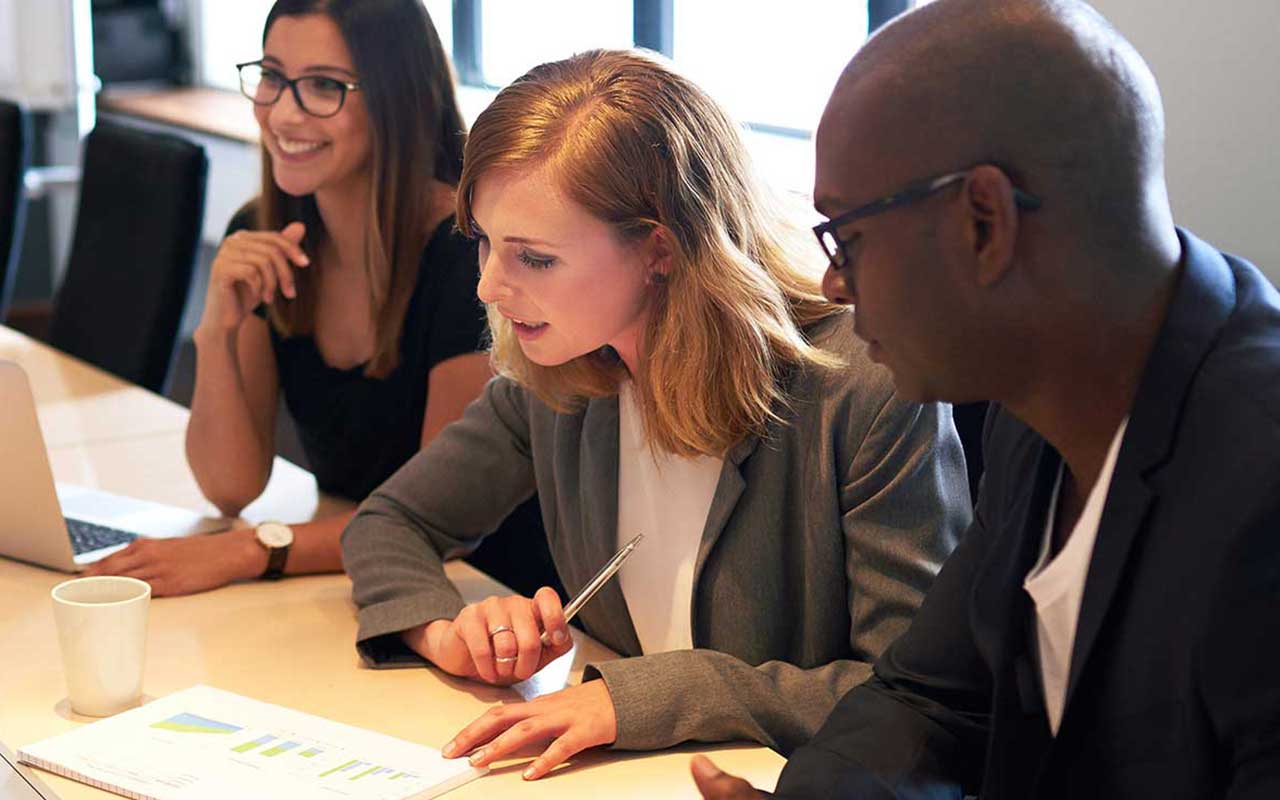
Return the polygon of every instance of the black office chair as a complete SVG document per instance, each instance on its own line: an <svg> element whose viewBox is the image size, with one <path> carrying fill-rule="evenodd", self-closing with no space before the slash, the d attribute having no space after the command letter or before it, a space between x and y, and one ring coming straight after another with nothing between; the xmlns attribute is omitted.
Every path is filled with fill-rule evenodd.
<svg viewBox="0 0 1280 800"><path fill-rule="evenodd" d="M971 496L971 500L976 504L979 485L983 472L982 435L989 404L984 401L953 405L953 418L965 455Z"/></svg>
<svg viewBox="0 0 1280 800"><path fill-rule="evenodd" d="M85 143L79 203L68 266L54 305L49 340L56 347L160 394L166 387L193 272L202 227L208 163L204 148L177 136L155 133L100 120Z"/></svg>
<svg viewBox="0 0 1280 800"><path fill-rule="evenodd" d="M29 117L19 105L0 99L0 323L6 318L13 291L25 225L27 203L24 188L24 175L30 164L30 147L31 141Z"/></svg>

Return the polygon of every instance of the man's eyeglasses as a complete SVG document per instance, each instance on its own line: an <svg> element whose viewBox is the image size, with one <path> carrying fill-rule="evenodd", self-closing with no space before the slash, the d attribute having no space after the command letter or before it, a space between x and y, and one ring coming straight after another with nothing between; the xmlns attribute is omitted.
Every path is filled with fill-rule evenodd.
<svg viewBox="0 0 1280 800"><path fill-rule="evenodd" d="M917 202L947 187L962 181L970 173L967 169L912 182L902 189L889 195L858 207L813 227L814 233L832 265L838 268L843 267L849 262L847 249L851 240L840 239L838 229L855 220L872 216ZM1013 193L1016 207L1030 212L1041 207L1041 202L1037 197L1015 187Z"/></svg>
<svg viewBox="0 0 1280 800"><path fill-rule="evenodd" d="M348 92L361 90L359 83L343 81L333 77L310 75L289 79L281 72L258 61L236 64L240 79L241 92L256 105L269 106L277 102L286 88L290 89L297 104L307 114L322 118L332 117L341 110Z"/></svg>

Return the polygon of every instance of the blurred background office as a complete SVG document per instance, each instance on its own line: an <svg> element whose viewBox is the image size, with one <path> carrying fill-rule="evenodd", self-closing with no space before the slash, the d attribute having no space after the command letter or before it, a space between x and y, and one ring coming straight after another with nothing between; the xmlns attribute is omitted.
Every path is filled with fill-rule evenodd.
<svg viewBox="0 0 1280 800"><path fill-rule="evenodd" d="M55 332L60 291L75 281L108 287L112 282L66 277L100 239L80 233L81 173L88 135L99 121L179 138L200 148L209 165L202 181L198 225L190 281L164 290L163 306L177 305L173 369L152 385L185 403L191 390L190 347L183 348L202 306L206 267L233 212L257 191L259 162L250 104L238 94L236 63L261 57L259 33L272 0L0 0L0 99L15 101L26 111L17 128L0 117L0 184L15 162L25 178L19 195L0 195L0 265L6 264L4 226L14 227L14 206L25 206L25 225L17 226L9 274L0 270L0 307L8 300L6 324L46 337ZM500 87L536 64L591 47L643 46L662 52L725 104L747 128L749 145L767 182L805 202L812 180L812 132L838 71L871 30L914 4L907 0L424 0L458 71L464 114L472 120ZM1280 125L1280 55L1271 42L1280 27L1280 2L1256 0L1214 4L1191 0L1098 0L1095 4L1144 54L1161 82L1168 118L1168 173L1176 218L1220 246L1252 259L1275 280L1280 279L1280 241L1273 235L1275 198L1280 196L1280 158L1274 150ZM126 313L134 296L97 288L88 293L111 313ZM281 453L304 464L282 414ZM195 161L174 169L175 181L194 182ZM137 258L182 259L182 235L164 254ZM106 259L87 270L114 270Z"/></svg>

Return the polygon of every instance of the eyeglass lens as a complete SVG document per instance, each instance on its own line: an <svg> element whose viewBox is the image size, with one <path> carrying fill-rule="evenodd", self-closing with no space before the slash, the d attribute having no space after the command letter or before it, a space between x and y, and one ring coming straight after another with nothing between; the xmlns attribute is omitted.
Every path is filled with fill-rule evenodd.
<svg viewBox="0 0 1280 800"><path fill-rule="evenodd" d="M339 111L345 98L345 87L339 81L321 76L305 76L295 80L297 98L304 111L315 116L332 116ZM257 105L270 105L276 103L288 85L288 80L278 71L256 65L247 65L240 70L242 92Z"/></svg>

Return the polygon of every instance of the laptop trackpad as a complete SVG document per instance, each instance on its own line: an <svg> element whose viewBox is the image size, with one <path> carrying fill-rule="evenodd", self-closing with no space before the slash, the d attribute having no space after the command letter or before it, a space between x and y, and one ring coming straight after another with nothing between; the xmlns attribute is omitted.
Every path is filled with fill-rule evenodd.
<svg viewBox="0 0 1280 800"><path fill-rule="evenodd" d="M57 492L63 515L149 537L164 538L222 531L230 528L232 521L226 518L206 517L188 510L123 496L84 487L58 483Z"/></svg>

